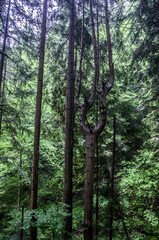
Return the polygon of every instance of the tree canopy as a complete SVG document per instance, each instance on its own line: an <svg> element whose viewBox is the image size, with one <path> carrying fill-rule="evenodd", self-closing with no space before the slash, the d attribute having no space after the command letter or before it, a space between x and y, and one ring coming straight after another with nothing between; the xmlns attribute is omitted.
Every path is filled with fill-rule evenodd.
<svg viewBox="0 0 159 240"><path fill-rule="evenodd" d="M159 166L158 162L159 144L158 70L159 66L159 1L155 0L86 0L78 1L48 0L47 13L45 52L43 71L43 83L41 97L41 128L39 132L40 141L38 153L39 159L37 185L38 190L36 207L30 207L32 183L32 171L35 125L35 117L39 112L36 107L37 84L39 77L38 73L40 68L39 60L41 49L41 37L43 22L43 1L19 0L0 0L0 207L0 239L4 240L23 239L30 239L30 226L37 230L37 239L53 239L118 240L122 239L159 240L159 211L158 207L159 185Z"/></svg>

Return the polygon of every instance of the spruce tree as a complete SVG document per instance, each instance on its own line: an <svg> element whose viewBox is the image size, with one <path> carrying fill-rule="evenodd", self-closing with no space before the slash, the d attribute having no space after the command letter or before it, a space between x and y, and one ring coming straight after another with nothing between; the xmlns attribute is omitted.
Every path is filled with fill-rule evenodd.
<svg viewBox="0 0 159 240"><path fill-rule="evenodd" d="M70 11L70 17L69 38L69 44L68 65L68 69L67 84L66 103L66 107L65 128L65 162L64 181L63 202L68 205L66 208L70 214L70 216L67 216L64 220L64 224L63 231L61 235L62 240L63 239L71 239L72 229L72 175L73 153L73 142L74 120L74 69L74 32L75 10L75 5L74 0L69 1Z"/></svg>
<svg viewBox="0 0 159 240"><path fill-rule="evenodd" d="M36 106L35 121L34 140L34 151L33 156L32 171L31 190L31 209L37 209L38 186L38 171L39 159L40 139L40 132L41 118L41 114L42 94L43 80L44 62L45 44L46 32L46 28L47 8L47 0L44 0L43 11L43 17L41 31L40 53L39 59L39 63L38 82L37 89ZM37 239L37 227L31 225L30 230L30 239L33 240ZM35 217L33 215L32 222L32 223L36 221Z"/></svg>

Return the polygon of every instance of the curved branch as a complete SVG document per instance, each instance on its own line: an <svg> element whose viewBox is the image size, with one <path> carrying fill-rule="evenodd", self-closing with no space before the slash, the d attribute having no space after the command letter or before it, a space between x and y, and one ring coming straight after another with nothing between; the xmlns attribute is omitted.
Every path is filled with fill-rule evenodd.
<svg viewBox="0 0 159 240"><path fill-rule="evenodd" d="M96 9L97 23L97 65L96 63L97 67L97 74L96 79L97 77L96 84L96 89L99 94L101 92L98 87L99 78L100 74L99 59L99 5L98 0L96 0L96 5L97 5Z"/></svg>
<svg viewBox="0 0 159 240"><path fill-rule="evenodd" d="M95 71L93 83L91 97L90 95L89 103L90 107L93 105L96 91L97 79L97 68L98 70L97 61L97 46L95 32L95 27L93 15L92 2L92 0L90 0L90 18L91 22L92 36L93 47L94 53L94 61Z"/></svg>
<svg viewBox="0 0 159 240"><path fill-rule="evenodd" d="M86 127L85 122L87 113L90 107L89 106L87 99L85 97L85 101L81 108L81 110L79 119L80 127L84 135L88 134L89 132L90 134L90 129Z"/></svg>
<svg viewBox="0 0 159 240"><path fill-rule="evenodd" d="M108 92L108 90L106 84L103 84L103 89L100 95L100 102L99 106L100 110L100 119L98 124L96 128L94 128L93 132L98 136L103 130L105 125L106 119L106 106L105 102L106 96Z"/></svg>

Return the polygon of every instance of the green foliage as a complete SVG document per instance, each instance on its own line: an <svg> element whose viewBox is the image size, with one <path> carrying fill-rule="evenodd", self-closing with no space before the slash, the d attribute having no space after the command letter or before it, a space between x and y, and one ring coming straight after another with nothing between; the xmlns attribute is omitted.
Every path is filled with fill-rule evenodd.
<svg viewBox="0 0 159 240"><path fill-rule="evenodd" d="M33 150L35 101L37 83L38 67L39 32L41 19L41 1L16 1L12 4L9 34L12 38L8 38L7 45L7 54L6 77L4 84L3 101L3 106L0 105L3 111L2 132L0 147L0 240L19 239L21 226L21 210L24 206L24 221L23 225L24 239L29 239L29 230L32 213L37 219L38 239L60 239L62 219L68 214L63 212L63 207L60 203L62 198L64 167L64 142L67 62L68 54L69 4L64 1L53 2L56 6L49 11L48 31L46 47L42 111L40 148L38 210L34 211L29 211L30 193L30 181ZM115 70L115 85L106 100L107 110L107 120L105 129L99 139L99 240L107 240L109 235L110 205L110 177L112 160L113 124L113 117L117 118L116 129L115 198L119 201L114 203L113 240L127 239L123 225L122 216L131 239L148 240L159 240L159 175L158 152L159 138L158 63L158 1L120 1L111 1L110 12L110 18L113 54ZM80 131L78 122L79 112L75 109L73 177L73 239L84 239L82 234L85 170L85 144L84 139ZM85 6L85 17L84 38L85 42L82 74L81 99L85 94L89 97L92 86L93 72L92 49L88 0ZM99 27L100 37L100 71L105 81L109 80L106 45L107 45L104 21L104 1L100 1ZM78 67L79 59L81 24L81 1L76 1L75 44ZM1 0L0 13L0 29L1 33L4 29L7 7ZM96 105L88 114L87 124L94 124L99 110ZM0 40L1 47L3 38L1 34ZM94 17L96 15L94 3Z"/></svg>
<svg viewBox="0 0 159 240"><path fill-rule="evenodd" d="M8 219L9 219L7 228L5 229L3 234L7 237L5 239L9 239L14 240L12 239L17 239L21 228L23 229L24 239L28 239L29 235L29 231L31 219L32 219L32 214L37 220L35 224L34 222L34 226L37 226L38 230L38 239L47 239L45 238L54 239L60 239L60 235L62 227L62 221L63 217L67 216L68 213L64 212L63 209L63 204L53 205L53 203L50 207L49 205L46 210L41 209L35 210L28 210L24 209L24 216L23 223L22 225L20 221L21 217L21 209L13 209L8 215ZM2 234L2 239L4 239L4 236Z"/></svg>

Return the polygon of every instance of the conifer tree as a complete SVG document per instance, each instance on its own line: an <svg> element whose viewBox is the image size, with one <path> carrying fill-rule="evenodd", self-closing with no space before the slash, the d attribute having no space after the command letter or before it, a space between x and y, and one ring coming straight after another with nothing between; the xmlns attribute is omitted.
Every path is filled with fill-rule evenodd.
<svg viewBox="0 0 159 240"><path fill-rule="evenodd" d="M89 99L85 94L84 104L80 103L77 97L77 106L81 109L79 121L80 121L80 127L85 137L86 141L86 169L85 190L84 213L84 222L83 226L84 234L84 240L93 240L93 181L94 161L96 142L97 137L100 135L104 128L106 119L106 112L105 99L107 95L113 86L114 80L114 69L112 59L112 51L110 33L109 27L108 4L107 0L105 0L105 4L106 22L105 20L107 36L108 52L109 62L110 80L107 82L103 80L103 86L101 91L98 87L99 77L99 57L98 48L99 50L98 44L99 35L97 32L97 38L96 40L95 27L93 12L93 4L92 0L90 0L90 16L92 35L92 42L94 54L94 77L92 85L92 91ZM86 126L87 115L89 110L91 109L94 103L96 93L100 94L99 95L99 99L100 118L96 127L93 124ZM80 84L78 84L78 91L77 96L79 96L80 88Z"/></svg>
<svg viewBox="0 0 159 240"><path fill-rule="evenodd" d="M39 63L38 82L37 88L36 107L35 121L34 140L34 151L33 156L32 171L31 190L31 209L37 209L37 205L38 187L38 171L39 159L40 139L40 132L41 118L41 114L42 94L43 80L44 62L45 44L46 32L46 28L47 8L47 0L44 0L43 11L43 16L41 32L40 54L39 59ZM30 240L33 240L37 239L37 227L31 225L30 230ZM35 221L36 220L33 215L33 221Z"/></svg>
<svg viewBox="0 0 159 240"><path fill-rule="evenodd" d="M65 218L64 221L63 231L61 235L61 239L71 239L72 227L72 173L73 151L73 141L74 119L74 68L74 32L75 10L75 5L74 0L70 0L69 2L70 10L70 17L69 38L69 45L68 64L67 83L66 102L66 106L65 127L65 162L64 181L63 202L67 205L67 209L70 215Z"/></svg>

